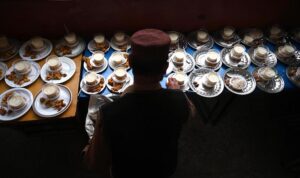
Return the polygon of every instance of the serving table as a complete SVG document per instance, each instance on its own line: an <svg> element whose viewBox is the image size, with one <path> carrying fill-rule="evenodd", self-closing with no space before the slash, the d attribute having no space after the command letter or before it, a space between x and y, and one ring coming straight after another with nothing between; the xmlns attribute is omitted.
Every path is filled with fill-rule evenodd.
<svg viewBox="0 0 300 178"><path fill-rule="evenodd" d="M66 86L71 90L72 94L72 102L70 106L65 112L58 116L54 118L41 118L34 113L32 107L31 108L27 113L18 119L7 123L23 123L42 122L48 120L64 120L69 118L75 118L77 111L78 94L79 88L78 89L80 78L81 64L82 54L73 59L76 65L76 69L75 73L70 80L69 80L62 84ZM33 95L34 98L41 89L45 82L39 77L34 83L29 86L25 88L31 91ZM0 94L11 88L5 83L4 79L0 82ZM18 56L4 63L6 63L7 64L8 68L12 65L13 61L20 59L20 57ZM46 61L47 60L43 59L37 62L41 68ZM0 122L0 124L3 124L8 122Z"/></svg>

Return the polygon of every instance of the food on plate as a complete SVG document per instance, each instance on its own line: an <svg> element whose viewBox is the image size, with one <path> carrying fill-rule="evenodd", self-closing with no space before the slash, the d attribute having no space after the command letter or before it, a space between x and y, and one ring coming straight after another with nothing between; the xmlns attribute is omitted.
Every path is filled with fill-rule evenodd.
<svg viewBox="0 0 300 178"><path fill-rule="evenodd" d="M207 56L206 54L205 64L208 66L214 67L215 66L219 63L220 60L219 55L217 52L213 51L208 51Z"/></svg>
<svg viewBox="0 0 300 178"><path fill-rule="evenodd" d="M118 92L119 90L123 88L123 87L126 82L126 80L128 76L125 68L119 68L115 70L112 76L108 80L108 85L112 86L111 87L111 90L114 92Z"/></svg>
<svg viewBox="0 0 300 178"><path fill-rule="evenodd" d="M281 46L279 47L277 52L278 56L283 57L281 58L285 58L292 57L293 56L296 50L294 46L287 44L283 45L285 46Z"/></svg>
<svg viewBox="0 0 300 178"><path fill-rule="evenodd" d="M254 58L257 60L261 61L265 60L268 56L268 50L264 47L260 46L254 49Z"/></svg>
<svg viewBox="0 0 300 178"><path fill-rule="evenodd" d="M47 64L50 70L55 71L60 70L62 66L62 64L60 60L57 56L49 56L51 57L47 58Z"/></svg>
<svg viewBox="0 0 300 178"><path fill-rule="evenodd" d="M111 56L111 58L112 62L115 67L123 67L128 68L129 66L129 59L128 61L129 55L126 53L117 53Z"/></svg>
<svg viewBox="0 0 300 178"><path fill-rule="evenodd" d="M100 77L100 76L93 72L90 72L86 74L83 80L85 85L86 90L89 92L97 92L102 91L100 90L104 87L105 81L103 77Z"/></svg>
<svg viewBox="0 0 300 178"><path fill-rule="evenodd" d="M34 51L38 52L44 49L45 46L44 39L40 37L35 37L31 39L30 42L30 46L32 51Z"/></svg>
<svg viewBox="0 0 300 178"><path fill-rule="evenodd" d="M241 59L244 55L245 51L246 50L244 46L240 44L236 44L230 51L230 58L235 61L237 61L237 62L241 60Z"/></svg>
<svg viewBox="0 0 300 178"><path fill-rule="evenodd" d="M57 48L57 51L61 53L63 55L67 55L72 54L72 48L68 47L70 46L65 45L61 45L63 44L59 45Z"/></svg>
<svg viewBox="0 0 300 178"><path fill-rule="evenodd" d="M10 96L7 100L7 104L8 108L9 108L13 111L16 111L22 109L26 104L26 99L21 95L14 93L14 94Z"/></svg>
<svg viewBox="0 0 300 178"><path fill-rule="evenodd" d="M7 102L8 98L14 94L14 92L9 92L7 93L3 96L3 97L1 101L1 105L3 106L7 106Z"/></svg>
<svg viewBox="0 0 300 178"><path fill-rule="evenodd" d="M109 48L109 44L108 43L105 39L105 36L101 34L97 34L99 35L95 35L93 41L94 39L96 49L98 49L102 51L103 52L104 52Z"/></svg>
<svg viewBox="0 0 300 178"><path fill-rule="evenodd" d="M183 66L184 64L185 56L184 52L175 52L174 54L174 58L173 56L172 61L175 67L179 68Z"/></svg>
<svg viewBox="0 0 300 178"><path fill-rule="evenodd" d="M52 80L61 80L62 78L67 76L67 74L60 72L62 71L57 71L55 72L47 72L46 79L47 81Z"/></svg>
<svg viewBox="0 0 300 178"><path fill-rule="evenodd" d="M214 72L210 72L204 76L204 78L203 85L208 88L213 88L219 80L218 75Z"/></svg>
<svg viewBox="0 0 300 178"><path fill-rule="evenodd" d="M104 63L104 59L105 61L104 57L104 53L98 52L96 53L94 53L92 57L93 59L93 63L97 66L102 66Z"/></svg>
<svg viewBox="0 0 300 178"><path fill-rule="evenodd" d="M114 34L113 38L113 42L117 47L121 49L121 51L126 51L129 44L128 45L129 41L128 38L124 32L118 32Z"/></svg>
<svg viewBox="0 0 300 178"><path fill-rule="evenodd" d="M247 85L247 81L242 77L235 76L233 77L232 77L225 81L231 88L238 91L242 91Z"/></svg>
<svg viewBox="0 0 300 178"><path fill-rule="evenodd" d="M221 35L223 39L223 40L228 41L232 39L234 37L235 33L235 29L232 27L226 26L228 27L224 27L221 33Z"/></svg>
<svg viewBox="0 0 300 178"><path fill-rule="evenodd" d="M209 41L209 35L206 31L200 30L198 31L197 32L197 42L201 43L205 43Z"/></svg>
<svg viewBox="0 0 300 178"><path fill-rule="evenodd" d="M64 36L64 39L66 43L65 42L66 46L67 46L71 48L73 48L77 46L78 44L78 39L75 33L68 33L68 34Z"/></svg>
<svg viewBox="0 0 300 178"><path fill-rule="evenodd" d="M14 84L19 85L23 85L25 83L29 82L30 80L28 76L28 74L22 75L15 74L17 73L13 71L11 73L6 76L6 78L14 83Z"/></svg>
<svg viewBox="0 0 300 178"><path fill-rule="evenodd" d="M43 98L40 98L40 102L45 106L48 108L53 108L57 110L58 111L59 111L65 107L67 105L65 104L63 99L53 100L49 100L45 98L41 97Z"/></svg>
<svg viewBox="0 0 300 178"><path fill-rule="evenodd" d="M52 100L57 99L60 95L60 90L58 86L54 84L46 84L42 89L43 94L45 95L47 99Z"/></svg>
<svg viewBox="0 0 300 178"><path fill-rule="evenodd" d="M89 57L83 56L82 60L86 63L88 70L93 70L94 68L92 64L91 63L91 59Z"/></svg>

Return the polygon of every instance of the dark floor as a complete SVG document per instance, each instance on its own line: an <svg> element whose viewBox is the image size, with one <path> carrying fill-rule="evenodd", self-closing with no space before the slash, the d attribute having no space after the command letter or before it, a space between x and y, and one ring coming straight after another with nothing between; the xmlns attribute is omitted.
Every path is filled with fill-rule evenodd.
<svg viewBox="0 0 300 178"><path fill-rule="evenodd" d="M199 124L196 120L186 124L180 139L178 169L173 178L296 178L294 174L288 171L283 167L286 154L285 151L286 131L281 119L273 119L268 112L252 112L261 108L241 108L236 101L226 112L220 120L215 126L208 124L203 128L199 128ZM54 125L45 127L43 125L37 126L40 129L31 129L23 131L9 127L0 127L0 178L15 178L22 177L27 178L37 177L41 178L45 177L50 178L62 177L66 178L71 177L94 177L91 173L84 171L81 166L80 153L86 142L86 137L83 130L76 126L77 122L63 123L58 127ZM68 124L68 128L63 126Z"/></svg>

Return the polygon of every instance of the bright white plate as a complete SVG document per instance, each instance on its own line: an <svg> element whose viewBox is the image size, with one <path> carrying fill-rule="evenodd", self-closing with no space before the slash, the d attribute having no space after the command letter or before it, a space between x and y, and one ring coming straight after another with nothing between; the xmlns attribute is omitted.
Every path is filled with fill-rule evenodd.
<svg viewBox="0 0 300 178"><path fill-rule="evenodd" d="M127 75L128 77L127 78L123 87L123 89L122 87L119 91L115 92L112 90L112 85L111 87L108 83L108 80L112 77L113 73L112 73L107 77L106 82L107 85L106 85L109 90L114 93L120 93L124 92L125 89L129 86L133 84L133 78L128 72Z"/></svg>
<svg viewBox="0 0 300 178"><path fill-rule="evenodd" d="M9 121L17 119L21 117L28 112L32 105L33 101L33 96L31 92L27 89L23 88L14 88L6 91L0 95L0 101L2 101L2 97L4 97L7 93L12 92L17 92L22 94L26 99L27 103L25 108L19 111L13 112L9 114L3 115L5 116L0 115L0 120L3 121Z"/></svg>
<svg viewBox="0 0 300 178"><path fill-rule="evenodd" d="M0 81L4 78L7 70L8 69L6 64L2 62L0 62L0 68L2 71L2 75L0 75Z"/></svg>
<svg viewBox="0 0 300 178"><path fill-rule="evenodd" d="M43 38L46 48L41 51L37 53L36 58L27 57L23 56L25 55L25 49L29 44L30 46L30 40L24 43L21 47L19 51L19 54L22 59L32 61L38 61L47 57L51 52L53 48L52 43L47 39L45 39Z"/></svg>
<svg viewBox="0 0 300 178"><path fill-rule="evenodd" d="M102 75L98 74L97 74L99 77L104 79L104 85L100 91L96 92L88 92L85 87L83 80L81 80L80 85L81 91L88 95L91 95L101 93L105 88L107 84L107 80L105 80L105 79Z"/></svg>
<svg viewBox="0 0 300 178"><path fill-rule="evenodd" d="M70 107L72 100L72 93L69 88L66 87L66 86L59 84L58 85L60 89L60 97L57 99L63 99L66 106L59 111L53 108L46 108L42 103L41 105L40 98L44 97L43 96L41 89L38 94L36 96L33 105L33 111L39 116L45 118L55 117L63 113Z"/></svg>
<svg viewBox="0 0 300 178"><path fill-rule="evenodd" d="M44 82L49 83L57 83L55 84L63 83L67 81L74 75L76 70L76 66L75 62L71 59L66 57L59 57L60 62L61 60L62 66L62 73L64 73L68 75L65 77L63 77L59 80L46 80L47 73L47 69L48 67L47 63L44 64L41 70L41 77Z"/></svg>
<svg viewBox="0 0 300 178"><path fill-rule="evenodd" d="M72 47L72 51L71 54L68 54L64 55L59 51L57 50L60 46L65 44L65 42L66 41L62 40L55 45L55 53L59 56L63 56L71 58L75 57L81 54L84 50L86 45L85 46L85 42L82 38L78 38L79 41L77 46L73 48Z"/></svg>
<svg viewBox="0 0 300 178"><path fill-rule="evenodd" d="M129 53L125 52L116 51L112 53L108 61L110 67L114 70L118 67L114 65L112 59L111 59L113 55L117 54L118 53L122 53L124 55L125 54L129 55L127 54ZM130 66L129 66L125 69L128 70L130 69ZM120 67L122 66L124 65L120 65ZM126 60L126 59L124 56L125 60Z"/></svg>
<svg viewBox="0 0 300 178"><path fill-rule="evenodd" d="M104 51L101 51L101 50L96 48L96 44L94 40L91 40L88 44L88 50L92 53L98 52L99 51L106 53L110 48L110 44L108 40L106 40L104 41L108 44L108 48Z"/></svg>
<svg viewBox="0 0 300 178"><path fill-rule="evenodd" d="M38 78L40 74L40 68L39 64L35 62L31 62L32 70L29 74L29 77L30 81L22 84L23 85L18 85L14 83L14 82L7 79L7 77L5 77L5 81L8 86L13 87L25 87L30 85L35 82ZM13 66L12 66L7 70L6 75L6 76L12 72L13 70Z"/></svg>
<svg viewBox="0 0 300 178"><path fill-rule="evenodd" d="M106 58L104 58L104 64L100 67L95 68L91 70L88 69L87 66L86 62L84 62L84 69L89 72L91 72L100 73L106 70L108 66L108 62ZM92 56L88 57L91 58L91 63L94 63L92 61L92 59L93 61Z"/></svg>

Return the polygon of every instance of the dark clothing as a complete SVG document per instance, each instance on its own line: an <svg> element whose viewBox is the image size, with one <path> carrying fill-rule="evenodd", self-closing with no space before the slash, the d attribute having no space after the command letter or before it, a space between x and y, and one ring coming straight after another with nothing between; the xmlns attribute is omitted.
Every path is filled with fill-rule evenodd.
<svg viewBox="0 0 300 178"><path fill-rule="evenodd" d="M114 178L133 178L137 177L142 178L158 178L167 177L173 174L176 168L177 162L177 154L178 140L182 126L189 116L189 107L185 95L180 91L162 89L157 91L145 92L141 92L129 93L112 103L102 106L102 112L104 137L107 141L112 154L112 171Z"/></svg>

